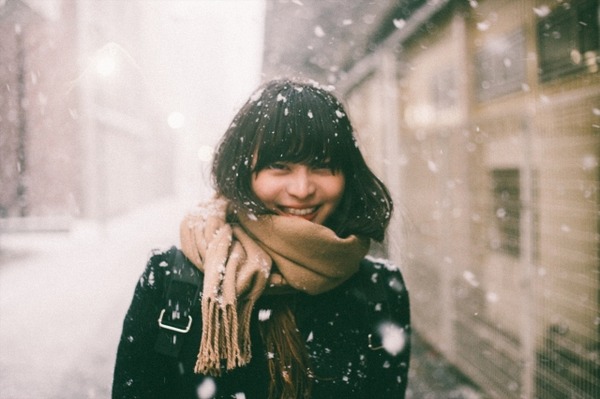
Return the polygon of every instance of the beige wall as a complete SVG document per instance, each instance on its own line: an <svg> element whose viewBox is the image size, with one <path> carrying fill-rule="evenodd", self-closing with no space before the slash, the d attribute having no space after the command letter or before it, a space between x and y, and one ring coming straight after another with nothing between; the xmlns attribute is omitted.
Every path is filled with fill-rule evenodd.
<svg viewBox="0 0 600 399"><path fill-rule="evenodd" d="M600 77L596 67L541 84L538 77L537 18L550 10L543 1L488 0L449 8L429 22L422 34L402 43L402 52L395 43L389 42L374 57L373 68L359 79L350 93L351 110L370 164L392 184L397 207L403 218L390 229L389 254L402 265L410 291L414 328L494 398L535 398L571 391L584 397L600 386L592 361L599 338L599 235ZM505 252L499 246L499 216L494 197L493 170L518 169L519 219L518 253ZM478 57L497 50L501 58L508 39L522 43L523 54L517 59L500 58L509 75L520 67L524 74L510 92L482 96L477 72ZM378 60L395 58L396 111L382 104L382 87L389 87L390 80L381 78L386 67ZM388 132L395 130L397 142L390 144ZM402 246L395 247L394 237L405 237ZM567 354L577 360L551 360ZM393 124L387 117L391 114L397 119ZM388 163L380 161L384 153Z"/></svg>

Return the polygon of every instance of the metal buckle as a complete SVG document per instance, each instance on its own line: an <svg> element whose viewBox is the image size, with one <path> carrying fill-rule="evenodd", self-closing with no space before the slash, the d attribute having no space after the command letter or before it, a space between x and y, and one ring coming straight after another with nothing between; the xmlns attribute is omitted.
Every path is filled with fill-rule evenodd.
<svg viewBox="0 0 600 399"><path fill-rule="evenodd" d="M383 346L377 346L373 345L372 338L373 334L369 333L368 336L368 348L374 351L376 350L383 349Z"/></svg>
<svg viewBox="0 0 600 399"><path fill-rule="evenodd" d="M188 323L186 327L184 328L180 328L166 324L163 323L163 317L166 310L167 309L162 309L162 310L158 319L158 323L160 327L169 330L181 333L185 333L189 332L191 327L192 321L192 317L188 315Z"/></svg>

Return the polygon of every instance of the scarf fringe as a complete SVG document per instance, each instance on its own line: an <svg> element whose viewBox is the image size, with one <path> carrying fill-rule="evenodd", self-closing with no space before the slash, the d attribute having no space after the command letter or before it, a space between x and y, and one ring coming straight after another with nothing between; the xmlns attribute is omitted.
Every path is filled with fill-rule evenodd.
<svg viewBox="0 0 600 399"><path fill-rule="evenodd" d="M250 361L251 357L251 347L250 328L251 316L255 301L249 301L244 301L244 303L240 308L239 327L242 331L242 335L240 339L240 343L239 347L241 351L242 358L247 359L246 363Z"/></svg>
<svg viewBox="0 0 600 399"><path fill-rule="evenodd" d="M252 306L244 306L242 313L242 323L238 325L238 314L235 304L222 305L216 298L207 298L202 307L203 318L205 321L201 339L200 347L194 372L212 376L221 376L222 360L227 371L247 364L251 358L251 347L249 327ZM240 338L238 328L242 328L242 335Z"/></svg>

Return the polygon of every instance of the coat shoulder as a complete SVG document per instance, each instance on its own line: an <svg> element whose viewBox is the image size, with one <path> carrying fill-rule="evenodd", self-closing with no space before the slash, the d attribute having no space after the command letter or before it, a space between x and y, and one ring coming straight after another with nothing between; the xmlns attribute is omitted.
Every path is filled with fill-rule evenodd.
<svg viewBox="0 0 600 399"><path fill-rule="evenodd" d="M172 280L175 280L199 286L201 287L203 276L199 269L192 264L190 260L186 257L180 249L172 245L169 249L165 250L156 249L152 250L146 266L145 275L152 274L156 280L162 280L166 284L163 288L167 289L166 285Z"/></svg>
<svg viewBox="0 0 600 399"><path fill-rule="evenodd" d="M410 312L409 293L400 268L395 264L387 260L370 257L366 257L361 262L359 271L355 277L352 291L359 302L366 303L369 308L379 317L388 319L400 325L407 331L410 329Z"/></svg>
<svg viewBox="0 0 600 399"><path fill-rule="evenodd" d="M386 259L367 256L360 262L359 277L365 283L372 284L378 286L386 291L391 291L398 294L408 291L400 268L394 263Z"/></svg>
<svg viewBox="0 0 600 399"><path fill-rule="evenodd" d="M169 264L169 261L173 258L175 254L179 250L176 246L172 246L168 248L157 248L151 249L149 254L148 265L154 266L165 267Z"/></svg>
<svg viewBox="0 0 600 399"><path fill-rule="evenodd" d="M152 249L148 256L146 265L144 270L138 281L138 288L144 291L148 289L153 291L156 290L162 290L164 289L170 275L176 272L176 254L181 251L175 246L171 246L170 248L164 249Z"/></svg>

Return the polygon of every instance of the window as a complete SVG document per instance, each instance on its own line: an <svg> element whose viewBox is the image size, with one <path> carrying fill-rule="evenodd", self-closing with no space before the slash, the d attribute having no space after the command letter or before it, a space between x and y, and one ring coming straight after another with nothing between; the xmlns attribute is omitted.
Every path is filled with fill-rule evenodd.
<svg viewBox="0 0 600 399"><path fill-rule="evenodd" d="M598 63L597 59L599 48L599 17L598 0L584 0L579 2L566 3L558 7L546 16L539 19L537 26L537 37L539 50L539 66L540 80L544 82L566 75L583 71L598 72Z"/></svg>
<svg viewBox="0 0 600 399"><path fill-rule="evenodd" d="M489 100L504 95L522 90L526 80L526 61L525 38L523 31L519 30L498 38L486 41L481 50L477 53L475 62L477 74L477 83L476 94L479 101Z"/></svg>
<svg viewBox="0 0 600 399"><path fill-rule="evenodd" d="M446 69L432 76L432 80L431 87L433 103L436 110L440 110L452 108L456 106L458 99L457 100L458 92L457 83L455 77L455 71L452 69Z"/></svg>
<svg viewBox="0 0 600 399"><path fill-rule="evenodd" d="M504 169L492 169L493 198L494 214L495 218L496 236L493 238L492 247L515 257L519 257L520 253L520 176L519 169L515 168L508 168Z"/></svg>

